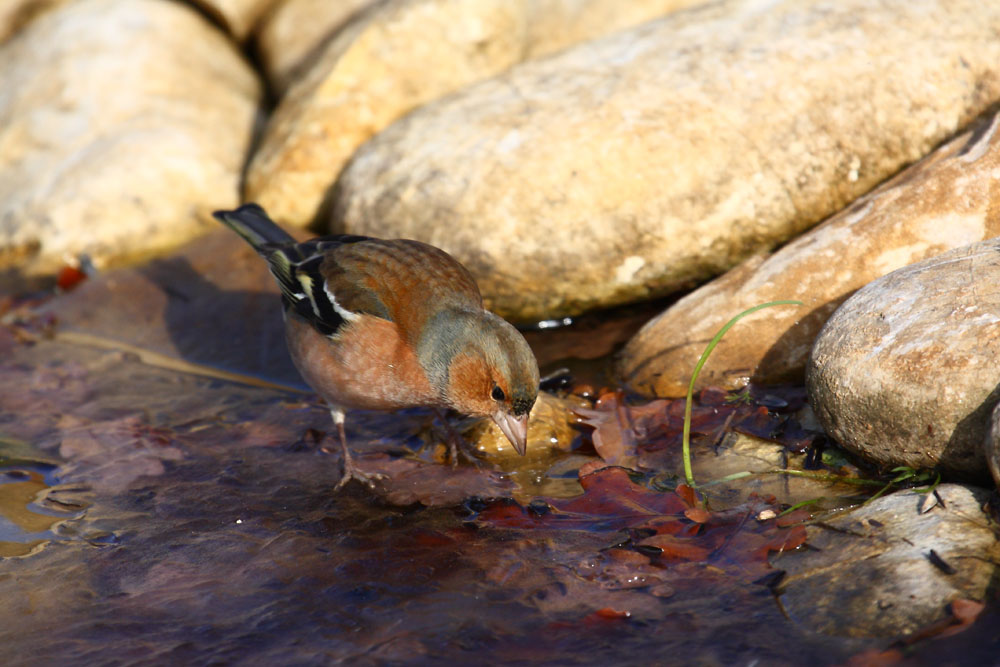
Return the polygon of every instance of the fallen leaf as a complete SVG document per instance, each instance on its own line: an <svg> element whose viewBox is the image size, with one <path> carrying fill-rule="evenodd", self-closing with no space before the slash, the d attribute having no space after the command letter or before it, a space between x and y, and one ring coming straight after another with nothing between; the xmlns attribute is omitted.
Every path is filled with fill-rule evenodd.
<svg viewBox="0 0 1000 667"><path fill-rule="evenodd" d="M488 498L500 498L510 495L514 485L500 473L468 466L453 466L379 453L353 455L356 467L364 473L386 475L385 479L378 482L373 491L390 504L404 506L419 503L427 507L458 506L470 497Z"/></svg>
<svg viewBox="0 0 1000 667"><path fill-rule="evenodd" d="M623 468L608 467L581 478L584 494L569 500L553 499L523 507L509 500L491 502L479 513L476 520L481 524L512 529L608 532L626 530L629 537L617 542L609 552L633 551L645 558L587 561L591 565L583 572L601 572L601 577L611 577L617 582L633 580L654 585L647 564L659 567L679 562L698 563L730 571L750 581L769 571L768 554L796 548L806 541L805 528L800 524L803 514L792 517L788 526L780 526L776 520L760 521L753 520L768 503L774 504L776 500L753 497L744 505L714 514L704 507L691 487L679 485L675 491L659 493L634 483ZM597 578L596 574L582 576Z"/></svg>
<svg viewBox="0 0 1000 667"><path fill-rule="evenodd" d="M632 407L624 403L622 391L602 395L597 401L593 409L580 407L573 409L583 423L594 428L592 439L596 452L607 465L617 465L637 469L637 443L634 420L659 412L669 402L665 401L656 401L637 408Z"/></svg>
<svg viewBox="0 0 1000 667"><path fill-rule="evenodd" d="M603 608L596 611L585 619L585 623L588 620L611 619L628 619L632 614L628 611L621 611L610 608Z"/></svg>
<svg viewBox="0 0 1000 667"><path fill-rule="evenodd" d="M684 513L685 517L694 522L699 523L706 523L711 517L711 513L702 507L693 507L686 509Z"/></svg>
<svg viewBox="0 0 1000 667"><path fill-rule="evenodd" d="M639 542L640 546L655 547L661 551L661 557L667 559L676 559L692 561L704 561L712 552L712 548L708 546L700 546L690 540L680 539L672 535L659 534L644 539Z"/></svg>
<svg viewBox="0 0 1000 667"><path fill-rule="evenodd" d="M952 614L956 620L965 625L970 624L976 620L980 614L985 608L986 604L973 600L959 598L951 602L950 606Z"/></svg>

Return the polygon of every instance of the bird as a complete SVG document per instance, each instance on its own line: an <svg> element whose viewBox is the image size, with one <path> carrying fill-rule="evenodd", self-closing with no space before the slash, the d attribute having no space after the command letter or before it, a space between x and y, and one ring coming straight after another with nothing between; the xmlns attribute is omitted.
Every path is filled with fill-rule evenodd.
<svg viewBox="0 0 1000 667"><path fill-rule="evenodd" d="M521 333L512 324L484 308L482 297L473 275L451 255L432 245L409 239L386 239L346 234L323 236L300 243L276 224L260 205L250 202L232 210L218 210L212 215L244 239L265 260L281 291L287 345L293 362L306 383L327 403L341 443L343 472L336 491L353 479L372 487L383 476L358 470L351 456L344 427L347 409L394 410L411 407L428 407L492 419L521 456L526 454L528 418L539 391L539 370L535 356Z"/></svg>

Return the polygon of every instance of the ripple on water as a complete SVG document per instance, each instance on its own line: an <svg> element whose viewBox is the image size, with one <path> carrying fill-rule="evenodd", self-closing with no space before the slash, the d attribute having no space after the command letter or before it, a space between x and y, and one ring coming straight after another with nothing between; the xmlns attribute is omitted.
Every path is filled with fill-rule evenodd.
<svg viewBox="0 0 1000 667"><path fill-rule="evenodd" d="M84 503L59 496L58 481L55 477L56 466L52 460L39 452L34 452L30 446L22 442L0 438L0 558L22 557L37 553L53 540L66 539L59 531L59 526L68 519L79 517L85 508Z"/></svg>

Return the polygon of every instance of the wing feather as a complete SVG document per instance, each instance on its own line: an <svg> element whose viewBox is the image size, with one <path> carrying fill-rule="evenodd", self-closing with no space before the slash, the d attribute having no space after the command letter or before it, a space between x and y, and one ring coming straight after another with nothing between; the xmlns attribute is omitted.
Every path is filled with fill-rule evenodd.
<svg viewBox="0 0 1000 667"><path fill-rule="evenodd" d="M287 304L324 334L333 336L348 322L362 315L368 315L395 322L407 338L413 338L428 318L443 308L469 309L482 307L482 298L472 275L452 257L438 248L413 240L384 240L352 235L322 237L303 243L275 247L268 260Z"/></svg>

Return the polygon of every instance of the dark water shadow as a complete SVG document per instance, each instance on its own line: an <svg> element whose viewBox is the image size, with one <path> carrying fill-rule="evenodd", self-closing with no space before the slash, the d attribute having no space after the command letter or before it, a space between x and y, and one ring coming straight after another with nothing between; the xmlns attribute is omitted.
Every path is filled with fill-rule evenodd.
<svg viewBox="0 0 1000 667"><path fill-rule="evenodd" d="M171 255L137 266L108 270L86 280L40 307L40 313L57 321L56 333L64 342L136 353L148 363L200 374L196 366L246 376L294 389L305 389L289 357L284 339L279 292L264 262L251 248L225 229L218 229L184 246Z"/></svg>
<svg viewBox="0 0 1000 667"><path fill-rule="evenodd" d="M186 361L227 371L254 376L268 381L304 389L305 385L291 361L284 338L280 299L275 293L243 289L223 289L196 269L186 257L176 256L152 261L138 270L139 274L164 294L165 300L162 317L165 330L177 355Z"/></svg>
<svg viewBox="0 0 1000 667"><path fill-rule="evenodd" d="M958 470L950 476L963 480L992 486L993 482L988 468L984 446L985 439L989 430L991 415L1000 400L1000 386L998 384L978 406L956 424L941 453L941 458L954 462L951 467Z"/></svg>
<svg viewBox="0 0 1000 667"><path fill-rule="evenodd" d="M751 377L751 381L758 384L773 384L789 382L800 384L805 382L805 368L812 346L826 322L837 308L852 295L852 291L814 308L798 320L782 334L763 356Z"/></svg>

